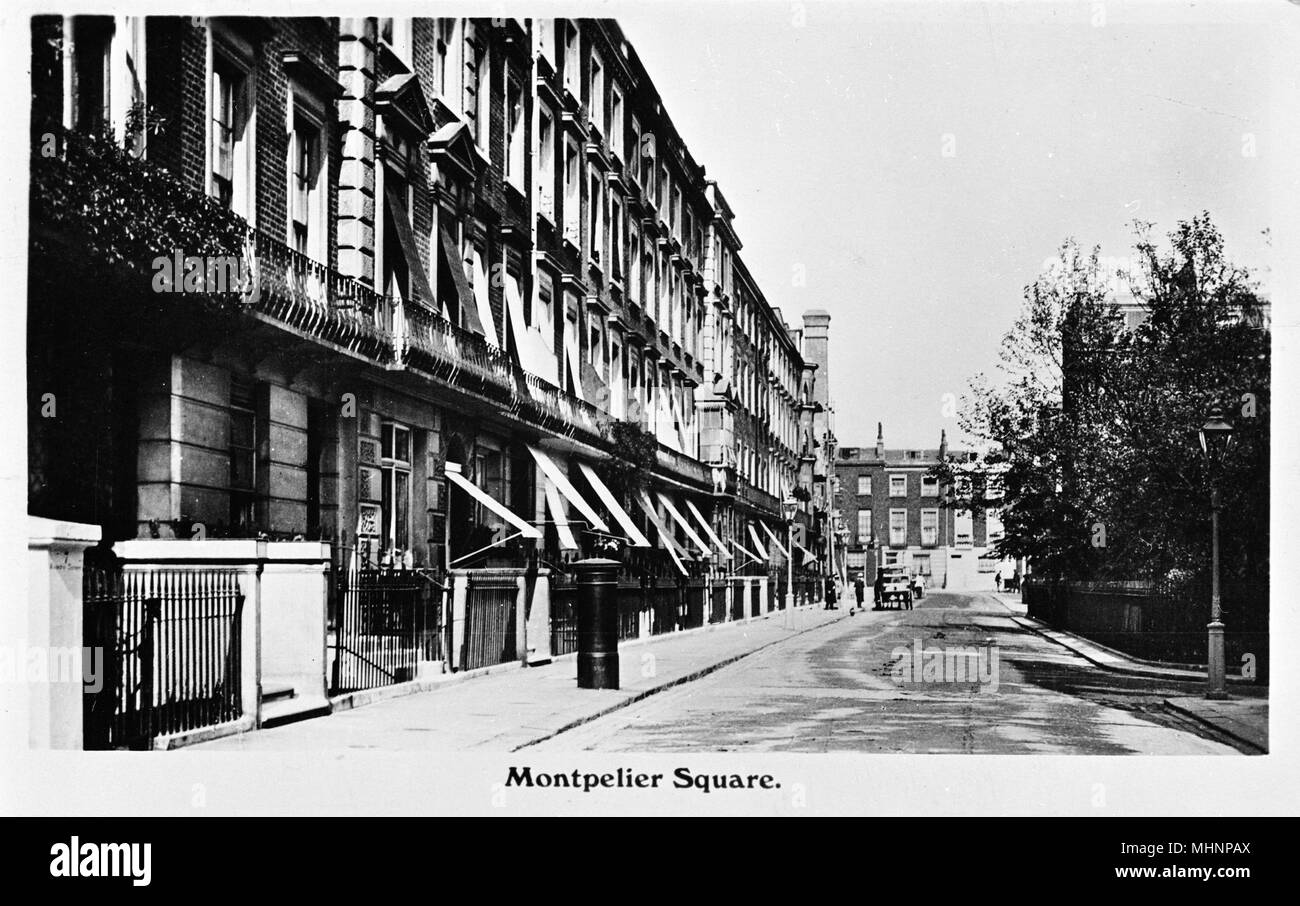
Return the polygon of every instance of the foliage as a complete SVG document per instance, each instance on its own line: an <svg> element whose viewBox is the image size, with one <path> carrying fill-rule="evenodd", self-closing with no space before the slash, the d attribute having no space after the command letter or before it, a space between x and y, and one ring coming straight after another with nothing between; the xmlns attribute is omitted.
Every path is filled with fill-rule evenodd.
<svg viewBox="0 0 1300 906"><path fill-rule="evenodd" d="M242 256L245 252L247 222L214 200L188 186L164 168L135 156L108 134L81 134L52 126L37 139L32 155L31 208L33 261L49 262L49 267L82 270L100 280L113 280L132 287L145 286L156 257L171 257L176 252L196 256ZM238 304L234 294L204 296L208 308L223 309ZM129 118L142 130L151 131L146 110Z"/></svg>
<svg viewBox="0 0 1300 906"><path fill-rule="evenodd" d="M632 497L646 486L647 480L657 462L658 441L654 434L643 429L639 424L629 421L611 421L603 432L605 439L610 446L611 455L596 466L598 474L621 503L627 504Z"/></svg>
<svg viewBox="0 0 1300 906"><path fill-rule="evenodd" d="M1129 275L1134 295L1150 315L1137 329L1128 330L1111 303L1095 249L1086 255L1072 241L1064 244L1059 262L1026 288L1024 311L1002 343L999 382L981 375L972 380L961 427L988 444L991 452L972 463L943 463L934 472L954 489L947 505L977 508L999 504L1006 537L996 548L1001 555L1031 558L1039 574L1076 578L1168 578L1203 573L1208 561L1209 488L1213 479L1222 488L1224 573L1237 577L1268 575L1269 339L1255 285L1246 271L1227 260L1222 238L1206 213L1176 226L1164 248L1150 237L1150 225L1139 225L1135 248L1142 272ZM1207 465L1197 442L1197 429L1216 406L1236 423L1235 444L1220 470ZM990 486L994 474L1000 477L1002 499Z"/></svg>

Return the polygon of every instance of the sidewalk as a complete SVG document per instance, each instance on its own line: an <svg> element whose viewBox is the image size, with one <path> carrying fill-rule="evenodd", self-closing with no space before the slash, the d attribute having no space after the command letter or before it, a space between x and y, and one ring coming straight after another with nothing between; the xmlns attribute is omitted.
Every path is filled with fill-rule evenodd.
<svg viewBox="0 0 1300 906"><path fill-rule="evenodd" d="M1230 699L1217 700L1188 696L1173 697L1163 700L1167 707L1183 716L1215 730L1260 752L1268 752L1268 689L1240 676L1228 675L1226 679L1229 685ZM1012 616L1014 622L1053 641L1098 667L1112 672L1154 680L1169 680L1204 684L1208 681L1207 672L1196 665L1174 665L1138 659L1069 632L1053 629L1037 620L1021 616Z"/></svg>
<svg viewBox="0 0 1300 906"><path fill-rule="evenodd" d="M676 685L696 679L777 642L847 617L847 609L828 611L814 606L795 612L796 629L785 628L786 615L781 610L751 622L726 623L620 646L620 690L578 689L576 656L566 656L546 666L511 670L312 719L201 743L196 748L231 751L290 751L355 748L452 752L478 748L508 752L539 742Z"/></svg>

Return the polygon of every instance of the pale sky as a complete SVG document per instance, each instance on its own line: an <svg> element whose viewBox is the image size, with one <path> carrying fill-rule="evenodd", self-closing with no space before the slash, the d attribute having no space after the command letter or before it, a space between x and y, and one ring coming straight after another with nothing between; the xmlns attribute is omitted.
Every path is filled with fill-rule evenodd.
<svg viewBox="0 0 1300 906"><path fill-rule="evenodd" d="M1276 105L1300 103L1296 83L1278 84L1279 20L1300 19L1300 8L1284 3L1047 4L697 3L613 4L600 14L616 16L646 65L679 132L734 207L743 257L769 298L792 321L808 308L824 308L832 314L830 372L840 444L870 445L882 420L888 446L936 446L941 427L958 441L956 423L941 414L943 393L963 394L971 374L994 367L999 342L1020 309L1023 290L1068 235L1108 256L1131 256L1131 220L1152 220L1162 236L1179 220L1208 208L1226 238L1230 256L1258 271L1274 260L1264 231L1273 217L1282 174ZM806 286L793 286L796 265L806 270Z"/></svg>

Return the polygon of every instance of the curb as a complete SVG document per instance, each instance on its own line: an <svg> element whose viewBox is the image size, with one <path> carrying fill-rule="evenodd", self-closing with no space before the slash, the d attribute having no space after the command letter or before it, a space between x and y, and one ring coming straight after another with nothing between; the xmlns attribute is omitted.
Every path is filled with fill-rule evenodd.
<svg viewBox="0 0 1300 906"><path fill-rule="evenodd" d="M675 679L644 690L621 701L603 708L598 711L574 720L551 732L514 747L511 753L545 742L573 729L628 707L658 693L701 678L740 660L780 643L804 634L836 623L849 617L845 613L823 623L794 632L790 635L775 639L756 648L729 657L721 661L698 669Z"/></svg>
<svg viewBox="0 0 1300 906"><path fill-rule="evenodd" d="M1164 699L1163 703L1166 708L1182 716L1190 719L1227 737L1248 748L1258 754L1268 754L1268 747L1261 747L1258 743L1244 737L1239 734L1192 711L1173 703L1171 699Z"/></svg>
<svg viewBox="0 0 1300 906"><path fill-rule="evenodd" d="M1119 674L1152 679L1166 679L1192 682L1205 681L1208 677L1207 672L1197 666L1186 667L1165 662L1154 662L1141 660L1065 631L1045 626L1030 618L1012 614L1012 620L1024 628L1034 632L1084 659L1098 668ZM1069 645L1061 639L1050 636L1048 632L1078 640L1117 658L1142 665L1144 669L1100 661L1086 650ZM1240 676L1228 675L1224 679L1230 683L1261 685ZM1196 674L1193 676L1173 675L1172 671Z"/></svg>

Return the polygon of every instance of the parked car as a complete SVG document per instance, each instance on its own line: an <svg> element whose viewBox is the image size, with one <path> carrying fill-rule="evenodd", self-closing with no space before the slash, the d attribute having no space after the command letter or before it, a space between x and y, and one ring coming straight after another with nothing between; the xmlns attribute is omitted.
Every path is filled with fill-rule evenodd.
<svg viewBox="0 0 1300 906"><path fill-rule="evenodd" d="M924 576L918 573L912 577L912 589L914 599L918 600L924 598L926 584Z"/></svg>
<svg viewBox="0 0 1300 906"><path fill-rule="evenodd" d="M910 610L913 606L913 594L911 581L906 572L901 568L881 568L878 573L876 588L876 607L902 607Z"/></svg>

